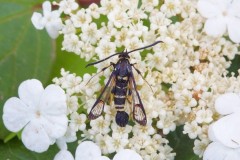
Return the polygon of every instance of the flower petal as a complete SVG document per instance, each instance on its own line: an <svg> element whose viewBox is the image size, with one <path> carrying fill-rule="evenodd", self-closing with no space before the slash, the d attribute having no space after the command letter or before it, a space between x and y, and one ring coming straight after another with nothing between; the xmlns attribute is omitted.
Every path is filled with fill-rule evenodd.
<svg viewBox="0 0 240 160"><path fill-rule="evenodd" d="M50 11L51 13L51 3L49 1L45 1L42 5L43 12L44 16L48 14Z"/></svg>
<svg viewBox="0 0 240 160"><path fill-rule="evenodd" d="M67 144L65 139L63 138L65 137L62 137L58 139L57 138L56 143L57 145L60 150L67 150Z"/></svg>
<svg viewBox="0 0 240 160"><path fill-rule="evenodd" d="M31 119L29 110L28 106L25 105L19 98L13 97L9 99L5 102L5 103L3 107L3 120L4 124L8 130L12 131L13 132L17 132L23 128L30 120Z"/></svg>
<svg viewBox="0 0 240 160"><path fill-rule="evenodd" d="M21 83L18 89L19 98L26 104L30 107L35 108L37 106L38 106L41 95L43 93L44 89L41 82L39 80L35 79L29 79L31 80L27 80Z"/></svg>
<svg viewBox="0 0 240 160"><path fill-rule="evenodd" d="M240 110L240 96L238 94L232 93L226 93L222 95L221 95L216 99L215 104L216 111L221 114L224 115L230 114L235 112L239 112Z"/></svg>
<svg viewBox="0 0 240 160"><path fill-rule="evenodd" d="M203 17L207 18L211 18L216 17L216 16L221 14L221 11L216 4L216 1L210 0L199 0L197 6L198 11Z"/></svg>
<svg viewBox="0 0 240 160"><path fill-rule="evenodd" d="M212 126L214 125L210 125L208 129L208 136L211 141L217 141L216 137L215 136L215 132L213 131L213 127Z"/></svg>
<svg viewBox="0 0 240 160"><path fill-rule="evenodd" d="M111 160L109 158L105 156L101 156L98 160Z"/></svg>
<svg viewBox="0 0 240 160"><path fill-rule="evenodd" d="M90 141L85 141L81 143L80 143L77 148L76 151L75 156L75 160L93 160L97 159L96 160L100 157L101 157L101 151L99 147L94 143Z"/></svg>
<svg viewBox="0 0 240 160"><path fill-rule="evenodd" d="M54 27L52 25L48 25L47 27L46 25L46 29L49 35L52 39L56 39L57 38L59 34L59 30L58 30Z"/></svg>
<svg viewBox="0 0 240 160"><path fill-rule="evenodd" d="M50 143L51 145L51 139L50 141L49 137L44 129L41 125L41 124L36 121L31 121L24 129L22 133L22 141L23 143L26 147L27 148L32 151L38 152L40 153L46 151L49 147Z"/></svg>
<svg viewBox="0 0 240 160"><path fill-rule="evenodd" d="M228 11L228 13L232 16L234 16L240 18L240 14L239 10L240 6L240 1L238 0L233 0L233 1Z"/></svg>
<svg viewBox="0 0 240 160"><path fill-rule="evenodd" d="M240 28L239 30L240 26L240 16L239 18L233 17L232 17L228 19L228 29L229 37L232 41L236 43L240 43Z"/></svg>
<svg viewBox="0 0 240 160"><path fill-rule="evenodd" d="M56 154L54 158L54 160L74 160L74 159L73 155L68 151L66 150L62 150Z"/></svg>
<svg viewBox="0 0 240 160"><path fill-rule="evenodd" d="M34 12L31 18L32 23L36 29L41 30L43 29L45 25L42 20L43 20L43 18L42 14L38 13L39 12Z"/></svg>
<svg viewBox="0 0 240 160"><path fill-rule="evenodd" d="M226 31L227 26L226 23L225 19L221 17L215 17L217 18L209 19L207 20L204 27L205 32L209 35L214 37L218 37L223 35Z"/></svg>
<svg viewBox="0 0 240 160"><path fill-rule="evenodd" d="M225 146L218 142L212 142L206 149L203 156L203 160L239 160L240 154L240 149L235 149L229 148Z"/></svg>
<svg viewBox="0 0 240 160"><path fill-rule="evenodd" d="M236 148L240 147L240 128L236 126L240 126L240 113L233 113L233 114L226 116L220 119L212 124L211 125L212 128L209 131L213 133L208 133L214 138L213 140L221 142L224 145L228 147L235 148Z"/></svg>
<svg viewBox="0 0 240 160"><path fill-rule="evenodd" d="M66 100L66 96L64 90L58 86L53 84L48 86L47 86L43 93L41 97L40 103L39 105L41 112L45 113L47 115L51 115L55 116L62 115L66 115L67 107Z"/></svg>
<svg viewBox="0 0 240 160"><path fill-rule="evenodd" d="M65 134L67 130L68 120L66 115L63 115L59 116L43 116L45 117L41 119L43 120L41 121L42 125L47 133L48 133L49 137L54 138L52 139L57 139L61 137Z"/></svg>
<svg viewBox="0 0 240 160"><path fill-rule="evenodd" d="M142 160L141 156L139 154L132 150L128 149L124 149L120 151L114 156L113 160Z"/></svg>

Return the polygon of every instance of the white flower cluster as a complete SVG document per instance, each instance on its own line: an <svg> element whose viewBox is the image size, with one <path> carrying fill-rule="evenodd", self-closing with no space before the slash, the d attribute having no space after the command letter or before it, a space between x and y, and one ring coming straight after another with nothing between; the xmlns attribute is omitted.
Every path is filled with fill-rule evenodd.
<svg viewBox="0 0 240 160"><path fill-rule="evenodd" d="M176 126L183 125L184 129L183 133L195 140L193 149L196 154L202 157L207 146L210 142L208 136L208 127L213 121L217 120L219 116L214 107L215 99L221 94L228 92L240 92L240 77L233 74L229 77L228 69L231 65L231 61L238 53L238 45L231 42L225 37L220 37L225 31L226 26L224 22L221 32L209 27L209 21L217 25L213 20L209 19L205 25L206 18L214 18L208 11L215 7L211 4L207 6L209 2L202 0L178 0L165 0L163 4L156 0L142 0L140 4L139 0L101 0L100 6L93 4L86 9L77 7L73 0L62 0L59 4L59 12L64 14L63 25L59 32L63 35L62 49L76 54L87 61L91 59L100 60L122 50L130 50L142 47L159 40L164 42L142 52L135 52L130 54L130 61L143 73L146 80L152 87L153 92L139 74L134 73L139 93L145 108L148 122L146 126L141 126L131 123L124 128L117 126L115 122L115 116L116 112L111 101L104 107L104 115L97 119L90 122L85 119L101 90L100 79L97 75L89 82L92 75L86 74L81 78L62 69L61 73L62 77L53 79L55 83L65 89L67 94L67 112L70 118L69 128L74 132L82 132L85 137L94 140L100 147L103 154L110 154L119 151L125 147L136 151L146 160L169 160L174 159L175 155L164 136L175 130ZM118 57L114 57L96 65L98 71L107 66L112 62L116 63ZM229 36L235 42L239 42L238 35L233 36L231 29L232 25L228 25ZM104 79L108 79L111 70L107 69L103 73ZM126 103L125 110L131 110L130 104ZM207 4L204 10L201 4ZM228 7L226 15L231 12ZM215 13L217 22L221 23L218 18ZM207 35L213 30L217 32ZM233 10L239 9L239 4ZM240 17L235 17L238 23Z"/></svg>
<svg viewBox="0 0 240 160"><path fill-rule="evenodd" d="M207 132L209 124L213 121L217 114L214 108L214 101L219 94L230 91L240 91L238 77L231 76L229 79L226 75L228 74L227 68L231 65L231 61L238 52L237 45L232 43L226 39L221 37L217 38L211 37L201 32L205 20L197 11L197 0L192 1L188 0L166 0L162 5L157 1L142 1L142 4L138 5L138 1L132 1L102 0L100 6L93 4L86 9L82 9L69 13L69 18L64 21L64 25L61 33L64 34L63 49L75 53L88 60L93 57L97 60L105 58L114 53L123 49L132 50L146 45L158 40L165 42L155 46L150 50L143 52L141 57L139 52L131 53L130 58L131 63L136 63L137 68L143 73L148 73L144 76L153 89L153 92L137 73L134 73L136 81L139 86L139 92L145 108L148 120L147 126L143 127L136 124L123 129L118 127L114 121L115 110L112 107L112 102L105 106L104 116L90 122L91 128L87 130L87 134L100 146L104 154L112 153L123 148L132 148L141 154L144 159L173 159L175 155L172 150L168 145L168 141L159 134L159 130L165 135L175 130L176 126L180 125L184 125L184 134L188 134L191 139L195 139L195 143L194 152L201 157L209 142ZM79 81L77 80L82 78L76 76L71 80L65 77L70 77L73 75L62 70L62 78L55 79L55 82L71 93L75 93L83 105L84 109L89 111L96 98L96 94L101 92L98 78L94 78L86 87L85 85L90 77L85 79L75 87L81 89L74 92L72 87L65 86L64 84ZM116 57L96 65L98 71L107 66L112 62L116 62ZM107 79L111 71L108 70L103 73ZM125 108L129 109L130 105L126 104Z"/></svg>

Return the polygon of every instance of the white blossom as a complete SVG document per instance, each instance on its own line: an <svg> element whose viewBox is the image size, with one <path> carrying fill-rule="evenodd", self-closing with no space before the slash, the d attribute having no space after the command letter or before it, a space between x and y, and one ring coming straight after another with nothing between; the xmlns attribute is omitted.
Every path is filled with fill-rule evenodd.
<svg viewBox="0 0 240 160"><path fill-rule="evenodd" d="M216 37L222 36L226 31L227 29L229 36L229 37L232 41L236 43L240 43L240 30L239 32L240 25L240 21L239 14L240 4L239 0L224 0L220 1L212 0L199 0L198 5L198 10L203 17L207 18L207 20L204 27L205 32L210 35Z"/></svg>
<svg viewBox="0 0 240 160"><path fill-rule="evenodd" d="M200 157L202 157L204 153L204 152L206 149L209 143L209 140L207 139L200 140L196 139L194 142L194 146L193 149L194 153L198 155Z"/></svg>
<svg viewBox="0 0 240 160"><path fill-rule="evenodd" d="M93 160L97 159L96 160L101 157L101 151L99 147L94 143L90 141L83 141L85 142L81 142L78 146L76 150L75 156L75 160Z"/></svg>
<svg viewBox="0 0 240 160"><path fill-rule="evenodd" d="M89 23L91 24L86 24L82 26L82 30L83 34L81 34L81 39L86 43L95 44L100 37L101 36L99 30L97 29L97 25L94 23Z"/></svg>
<svg viewBox="0 0 240 160"><path fill-rule="evenodd" d="M80 76L61 69L61 78L55 78L54 82L65 90L67 94L68 115L70 119L68 129L72 138L80 131L83 141L88 138L98 145L101 151L96 160L109 159L100 154L113 155L122 149L127 148L136 152L145 160L173 160L176 155L168 144L168 140L160 136L159 132L166 135L173 131L180 125L184 125L184 133L194 140L194 153L201 157L210 140L232 145L228 139L232 139L238 143L238 139L231 128L224 137L218 129L227 130L234 119L233 125L238 122L237 117L233 118L237 107L228 107L231 112L224 110L228 114L220 114L219 109L214 108L215 99L221 94L228 92L240 93L239 76L235 74L230 75L228 68L232 64L231 60L238 54L238 45L221 35L214 37L206 35L203 28L205 21L212 19L202 14L197 5L203 2L207 4L212 3L220 4L226 2L231 6L225 10L229 13L237 10L239 2L223 0L219 2L215 0L167 0L163 1L153 0L142 0L140 4L137 0L101 0L100 5L92 4L88 8L70 9L65 13L59 8L64 25L60 32L63 36L62 49L75 54L87 61L98 61L114 54L125 50L129 51L133 49L140 48L160 40L164 42L147 49L129 54L129 62L135 66L142 74L143 78L133 69L134 77L137 85L137 89L143 104L148 122L146 126L133 123L131 117L126 127L118 127L115 121L116 110L114 106L113 94L109 92L110 96L106 101L102 116L94 120L86 120L87 114L102 91L114 67L110 67L99 74L86 74ZM119 56L115 56L95 65L97 72L110 65L110 62L117 63ZM124 109L129 115L132 115L132 95L128 95ZM67 149L67 143L66 136L57 139L57 143L60 149ZM227 19L233 15L238 15L239 12L226 15ZM204 11L209 10L209 5L205 5ZM230 105L236 101L230 99ZM219 8L218 4L211 8ZM210 8L211 13L216 12ZM234 149L228 148L232 153ZM222 123L227 124L222 128ZM80 121L80 125L75 122Z"/></svg>
<svg viewBox="0 0 240 160"><path fill-rule="evenodd" d="M238 94L232 93L227 93L218 97L215 103L215 107L218 113L219 113L226 116L221 118L217 121L210 125L209 133L209 137L212 141L216 141L221 143L227 147L233 148L237 148L240 147L240 131L237 126L240 121L240 97Z"/></svg>
<svg viewBox="0 0 240 160"><path fill-rule="evenodd" d="M199 110L196 114L196 121L199 123L209 123L214 119L212 118L213 114L212 111L209 109L206 110L202 109L204 110Z"/></svg>
<svg viewBox="0 0 240 160"><path fill-rule="evenodd" d="M78 4L74 1L76 0L61 0L59 4L58 3L59 7L59 11L62 12L64 12L66 14L70 14L70 13L78 8Z"/></svg>
<svg viewBox="0 0 240 160"><path fill-rule="evenodd" d="M180 4L179 0L166 0L165 2L161 7L161 11L166 14L167 17L170 17L175 15L179 13L180 13Z"/></svg>
<svg viewBox="0 0 240 160"><path fill-rule="evenodd" d="M224 146L222 143L218 142L213 142L206 148L206 152L205 150L203 157L203 160L238 160L240 156L240 150L239 148L235 149L228 147Z"/></svg>
<svg viewBox="0 0 240 160"><path fill-rule="evenodd" d="M74 26L77 28L79 28L86 24L88 24L92 21L92 17L90 15L86 14L86 10L82 8L81 10L77 11L77 13L72 15L71 18L72 21Z"/></svg>
<svg viewBox="0 0 240 160"><path fill-rule="evenodd" d="M68 151L66 150L62 150L58 152L55 156L53 160L74 160L74 159L73 155Z"/></svg>
<svg viewBox="0 0 240 160"><path fill-rule="evenodd" d="M177 119L173 114L172 112L168 112L164 115L166 116L160 116L160 119L157 123L157 128L162 129L163 129L163 134L167 134L171 131L174 131L176 128L176 124L174 123Z"/></svg>
<svg viewBox="0 0 240 160"><path fill-rule="evenodd" d="M195 139L201 132L201 127L197 125L199 124L196 123L196 121L194 121L190 123L187 122L184 126L184 130L183 132L184 134L188 134L188 135L191 139Z"/></svg>
<svg viewBox="0 0 240 160"><path fill-rule="evenodd" d="M120 151L114 156L113 160L124 160L122 159L127 160L142 160L141 156L134 151L133 150L125 149Z"/></svg>
<svg viewBox="0 0 240 160"><path fill-rule="evenodd" d="M59 33L63 26L62 21L60 17L60 13L58 10L52 11L51 7L51 3L49 1L45 1L42 6L43 10L43 15L37 12L34 12L31 18L31 20L36 29L43 30L41 29L46 28L47 31L50 37L54 39L58 37Z"/></svg>
<svg viewBox="0 0 240 160"><path fill-rule="evenodd" d="M34 79L30 79L32 80L27 80L21 83L18 89L19 98L15 97L8 99L4 105L3 110L3 121L7 129L13 132L17 132L23 129L22 136L22 140L24 145L30 150L37 152L43 152L47 150L49 146L54 143L56 139L62 137L65 133L67 129L67 124L68 120L66 114L67 107L66 102L66 96L63 90L59 86L53 85L49 85L44 89L40 81Z"/></svg>
<svg viewBox="0 0 240 160"><path fill-rule="evenodd" d="M69 126L70 126L76 131L81 130L81 131L85 130L86 126L85 122L87 118L85 114L79 114L76 112L75 112L71 114L70 119L71 119L70 122Z"/></svg>
<svg viewBox="0 0 240 160"><path fill-rule="evenodd" d="M97 119L91 121L90 124L92 128L91 127L91 132L96 134L98 133L105 134L109 132L110 132L110 127L109 129L110 123L106 118L105 120L102 116Z"/></svg>

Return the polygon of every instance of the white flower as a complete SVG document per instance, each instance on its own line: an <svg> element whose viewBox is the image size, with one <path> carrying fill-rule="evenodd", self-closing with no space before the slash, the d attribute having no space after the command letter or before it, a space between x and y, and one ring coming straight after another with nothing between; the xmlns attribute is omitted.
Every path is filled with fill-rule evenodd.
<svg viewBox="0 0 240 160"><path fill-rule="evenodd" d="M81 53L81 49L83 45L83 43L84 42L80 41L78 36L74 34L66 34L64 37L64 39L62 43L63 48L62 49L67 51L69 52L73 52L79 55Z"/></svg>
<svg viewBox="0 0 240 160"><path fill-rule="evenodd" d="M94 143L90 141L85 141L81 143L80 143L77 148L76 151L75 156L75 160L108 160L110 159L104 156L101 156L101 151L99 147L100 146L98 146Z"/></svg>
<svg viewBox="0 0 240 160"><path fill-rule="evenodd" d="M92 17L90 15L86 14L86 10L82 8L81 10L77 11L77 13L73 15L71 15L71 19L75 27L78 28L82 27L82 25L90 23L92 21Z"/></svg>
<svg viewBox="0 0 240 160"><path fill-rule="evenodd" d="M101 60L102 59L108 57L108 56L113 54L114 52L115 54L116 47L115 43L111 42L108 40L103 39L99 42L98 47L96 47L95 51Z"/></svg>
<svg viewBox="0 0 240 160"><path fill-rule="evenodd" d="M100 15L99 8L97 4L93 3L86 9L87 14L91 15L93 18L98 19L99 19Z"/></svg>
<svg viewBox="0 0 240 160"><path fill-rule="evenodd" d="M218 142L213 142L209 145L208 145L207 149L205 151L203 156L203 160L239 160L240 154L240 149L238 148L236 149L227 147L222 144Z"/></svg>
<svg viewBox="0 0 240 160"><path fill-rule="evenodd" d="M170 131L174 131L176 129L176 125L175 122L177 119L173 114L172 112L167 112L166 115L162 116L160 116L160 120L157 123L157 128L162 129L163 129L163 134L165 134L165 135L169 133Z"/></svg>
<svg viewBox="0 0 240 160"><path fill-rule="evenodd" d="M238 94L232 93L227 93L223 95L222 95L217 98L215 103L215 107L218 113L219 113L226 116L221 118L217 121L210 125L209 132L208 131L209 137L212 141L217 141L221 143L227 147L234 148L239 148L240 146L240 128L238 127L240 123L240 97Z"/></svg>
<svg viewBox="0 0 240 160"><path fill-rule="evenodd" d="M196 116L196 121L199 123L209 123L213 120L212 117L213 114L211 110L209 109L206 110L204 109L197 111Z"/></svg>
<svg viewBox="0 0 240 160"><path fill-rule="evenodd" d="M101 151L99 147L94 143L90 141L85 141L81 143L77 147L75 156L76 160L94 160L101 156Z"/></svg>
<svg viewBox="0 0 240 160"><path fill-rule="evenodd" d="M65 133L67 129L67 124L68 120L66 114L67 107L66 102L66 96L63 90L58 86L54 85L50 85L44 89L40 81L34 79L30 79L32 80L27 80L21 83L18 89L19 98L15 97L8 99L4 105L3 112L3 120L6 128L13 132L17 132L23 129L22 136L22 140L24 145L30 150L38 152L43 152L47 150L49 146L54 143L56 139L62 137Z"/></svg>
<svg viewBox="0 0 240 160"><path fill-rule="evenodd" d="M176 104L179 108L183 109L184 112L187 113L191 112L191 108L197 105L197 101L192 97L192 93L188 90L184 89L181 93L177 93L175 94L175 98L178 100Z"/></svg>
<svg viewBox="0 0 240 160"><path fill-rule="evenodd" d="M130 146L132 146L132 149L140 151L142 149L144 149L151 144L151 137L147 135L143 134L140 134L140 132L137 136L133 136L130 140Z"/></svg>
<svg viewBox="0 0 240 160"><path fill-rule="evenodd" d="M99 82L99 77L94 77L94 79L90 79L92 78L92 75L89 74L87 73L83 75L83 80L81 84L80 84L82 91L81 89L82 94L83 94L87 96L91 97L93 96L95 92L100 90L101 86ZM87 89L86 87L87 85Z"/></svg>
<svg viewBox="0 0 240 160"><path fill-rule="evenodd" d="M54 158L54 160L74 160L74 158L70 152L66 150L62 150L56 154Z"/></svg>
<svg viewBox="0 0 240 160"><path fill-rule="evenodd" d="M85 122L87 118L85 114L78 114L77 112L73 112L75 113L71 114L70 119L71 117L71 121L69 125L76 131L81 130L81 131L85 130L86 126Z"/></svg>
<svg viewBox="0 0 240 160"><path fill-rule="evenodd" d="M149 19L150 21L151 26L150 24L151 31L152 30L156 30L160 28L162 26L168 26L171 22L171 20L167 18L166 17L163 13L158 11L159 12L153 12L150 17Z"/></svg>
<svg viewBox="0 0 240 160"><path fill-rule="evenodd" d="M108 139L110 140L106 141L106 143L109 149L110 148L114 153L114 151L118 151L124 148L128 143L129 142L128 137L123 137L122 135L118 134L113 134L115 135L110 138Z"/></svg>
<svg viewBox="0 0 240 160"><path fill-rule="evenodd" d="M179 0L165 0L164 4L161 6L161 13L162 11L165 15L166 14L167 17L171 17L176 15L176 14L180 13L181 9L180 11L180 4Z"/></svg>
<svg viewBox="0 0 240 160"><path fill-rule="evenodd" d="M233 42L238 43L240 43L240 29L239 31L240 25L240 11L239 13L240 7L240 1L238 0L199 0L198 5L198 10L203 17L207 18L207 20L205 24L204 29L208 35L215 36L215 37L222 36L226 31L227 29L230 38Z"/></svg>
<svg viewBox="0 0 240 160"><path fill-rule="evenodd" d="M240 122L240 98L239 94L231 93L227 93L220 96L216 99L215 106L216 111L222 115L226 115L217 121L210 125L208 132L209 139L213 141L210 145L209 145L205 151L204 156L204 160L238 160L240 156L240 130L238 126Z"/></svg>
<svg viewBox="0 0 240 160"><path fill-rule="evenodd" d="M42 6L43 10L43 15L39 13L35 12L33 14L31 18L31 20L36 29L43 30L41 29L46 28L47 31L50 37L54 39L58 37L59 33L63 26L62 21L60 17L60 13L58 10L54 11L53 12L51 8L51 4L49 1L45 1Z"/></svg>
<svg viewBox="0 0 240 160"><path fill-rule="evenodd" d="M196 139L194 142L194 145L193 150L195 154L199 155L199 157L202 157L204 152L207 147L209 143L209 140L207 139L200 140Z"/></svg>
<svg viewBox="0 0 240 160"><path fill-rule="evenodd" d="M184 134L188 134L191 139L195 139L201 132L202 131L200 125L199 127L196 121L192 121L191 123L187 122L186 123L184 126L184 130L183 132Z"/></svg>
<svg viewBox="0 0 240 160"><path fill-rule="evenodd" d="M110 132L110 121L106 119L105 120L102 116L94 120L91 120L90 125L92 127L90 131L91 131L92 134L96 134L98 133L105 134L109 132Z"/></svg>
<svg viewBox="0 0 240 160"><path fill-rule="evenodd" d="M91 24L86 24L82 26L82 29L81 27L83 34L82 32L81 37L82 41L87 42L87 43L90 42L91 44L95 44L97 40L101 37L100 32L97 28L97 25L94 23L89 23Z"/></svg>
<svg viewBox="0 0 240 160"><path fill-rule="evenodd" d="M103 134L96 134L95 138L94 138L97 145L100 147L103 154L107 154L115 152L115 150L113 148L111 144L112 142L112 138L107 134L101 135ZM111 146L109 146L110 144Z"/></svg>
<svg viewBox="0 0 240 160"><path fill-rule="evenodd" d="M128 134L132 131L132 127L128 125L124 126L126 127L121 127L116 124L117 123L112 123L111 127L112 131L112 135L113 137L117 135L121 135L123 137L128 137Z"/></svg>
<svg viewBox="0 0 240 160"><path fill-rule="evenodd" d="M110 12L107 16L109 20L109 22L113 23L116 28L122 28L120 27L125 26L129 23L129 19L127 14L125 10L124 12L123 9L118 7L117 5L116 5L113 11Z"/></svg>
<svg viewBox="0 0 240 160"><path fill-rule="evenodd" d="M120 151L114 156L113 160L142 160L141 156L139 154L132 150L128 149L124 149Z"/></svg>
<svg viewBox="0 0 240 160"><path fill-rule="evenodd" d="M101 151L99 147L94 143L91 141L85 141L81 143L77 147L75 155L75 160L110 160L110 159L106 157L101 155ZM122 149L114 156L113 160L142 160L141 156L134 151L129 149Z"/></svg>
<svg viewBox="0 0 240 160"><path fill-rule="evenodd" d="M73 22L72 21L68 19L69 20L66 20L64 25L63 26L62 31L61 29L62 34L66 35L71 34L75 34L76 30L77 29L73 26Z"/></svg>
<svg viewBox="0 0 240 160"><path fill-rule="evenodd" d="M74 1L76 0L61 0L59 4L59 10L60 12L64 12L66 14L70 14L72 10L73 11L76 10L78 8L78 4Z"/></svg>

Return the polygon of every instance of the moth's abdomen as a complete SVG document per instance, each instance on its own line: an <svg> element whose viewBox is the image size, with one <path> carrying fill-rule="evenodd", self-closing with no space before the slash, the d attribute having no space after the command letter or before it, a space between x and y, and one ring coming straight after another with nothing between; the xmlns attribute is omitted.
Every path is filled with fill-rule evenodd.
<svg viewBox="0 0 240 160"><path fill-rule="evenodd" d="M115 119L116 123L121 127L125 127L128 123L129 119L129 115L124 111L117 111Z"/></svg>
<svg viewBox="0 0 240 160"><path fill-rule="evenodd" d="M118 76L116 82L116 84L114 90L114 104L117 111L116 116L116 122L119 126L124 127L127 125L129 119L129 115L124 110L125 103L128 90L128 77L124 77Z"/></svg>

